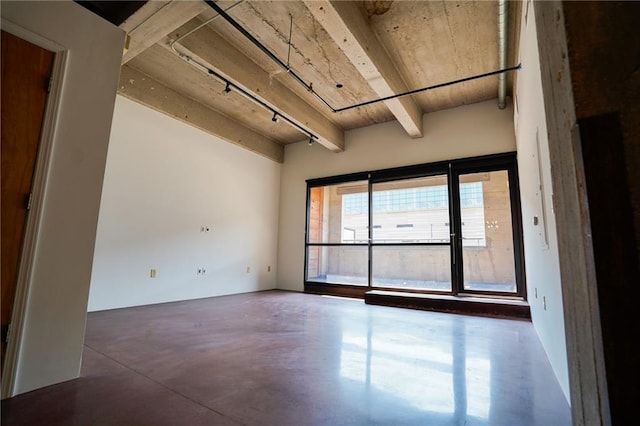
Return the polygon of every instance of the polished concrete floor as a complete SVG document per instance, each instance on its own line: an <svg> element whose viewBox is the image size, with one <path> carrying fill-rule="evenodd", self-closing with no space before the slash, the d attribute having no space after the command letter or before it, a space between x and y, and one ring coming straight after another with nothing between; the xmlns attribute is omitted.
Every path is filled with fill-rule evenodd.
<svg viewBox="0 0 640 426"><path fill-rule="evenodd" d="M272 291L101 312L89 314L81 378L2 401L2 425L467 425L571 425L570 410L530 322L477 317L365 305L363 301Z"/></svg>

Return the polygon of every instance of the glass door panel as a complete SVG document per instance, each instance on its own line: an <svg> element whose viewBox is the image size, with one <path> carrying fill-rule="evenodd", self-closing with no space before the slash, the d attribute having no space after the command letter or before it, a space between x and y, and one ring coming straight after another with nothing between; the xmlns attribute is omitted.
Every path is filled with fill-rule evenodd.
<svg viewBox="0 0 640 426"><path fill-rule="evenodd" d="M446 175L433 176L372 184L372 286L379 287L451 292L451 259L448 179Z"/></svg>
<svg viewBox="0 0 640 426"><path fill-rule="evenodd" d="M368 285L368 247L364 246L342 245L337 246L309 246L307 256L307 281L312 282L351 285Z"/></svg>
<svg viewBox="0 0 640 426"><path fill-rule="evenodd" d="M418 290L451 292L451 275L450 248L447 244L443 246L423 245L409 245L407 246L374 246L372 252L372 285L377 287L400 288Z"/></svg>
<svg viewBox="0 0 640 426"><path fill-rule="evenodd" d="M498 171L464 174L459 175L459 183L463 277L463 290L516 293L517 289L516 284L511 204L507 169Z"/></svg>

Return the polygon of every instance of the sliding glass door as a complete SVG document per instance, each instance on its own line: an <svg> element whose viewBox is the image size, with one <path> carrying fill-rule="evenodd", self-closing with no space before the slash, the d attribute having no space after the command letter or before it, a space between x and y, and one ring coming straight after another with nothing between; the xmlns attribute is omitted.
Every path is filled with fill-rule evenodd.
<svg viewBox="0 0 640 426"><path fill-rule="evenodd" d="M378 171L308 181L307 227L305 269L305 283L317 290L319 285L359 288L363 291L375 289L453 294L493 294L524 297L522 254L515 154L503 155Z"/></svg>
<svg viewBox="0 0 640 426"><path fill-rule="evenodd" d="M508 172L504 170L488 172L465 174L460 175L459 193L460 197L460 210L463 289L467 290L490 291L516 293L513 233L508 178Z"/></svg>

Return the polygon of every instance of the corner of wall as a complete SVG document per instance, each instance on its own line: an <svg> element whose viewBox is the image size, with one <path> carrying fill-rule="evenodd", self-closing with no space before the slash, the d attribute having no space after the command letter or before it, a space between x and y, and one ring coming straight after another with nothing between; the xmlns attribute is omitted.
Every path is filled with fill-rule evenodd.
<svg viewBox="0 0 640 426"><path fill-rule="evenodd" d="M555 213L553 209L552 181L545 114L534 12L530 1L523 5L521 24L520 46L519 50L523 67L518 76L515 90L518 107L514 120L518 157L528 300L531 308L532 321L566 398L570 403L567 353L564 318L564 310L560 272Z"/></svg>

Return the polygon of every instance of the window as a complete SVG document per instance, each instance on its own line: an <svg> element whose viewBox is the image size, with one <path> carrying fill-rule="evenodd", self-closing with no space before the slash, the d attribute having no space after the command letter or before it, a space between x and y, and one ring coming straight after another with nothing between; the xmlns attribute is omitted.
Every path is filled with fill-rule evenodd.
<svg viewBox="0 0 640 426"><path fill-rule="evenodd" d="M462 242L464 247L486 247L486 233L483 188L483 182L473 182L469 183L460 183L460 201L462 214L465 220L460 223L465 237Z"/></svg>
<svg viewBox="0 0 640 426"><path fill-rule="evenodd" d="M435 209L444 209L448 208L448 191L446 186L434 186L428 187L380 191L373 193L373 209L374 213L390 212L417 211ZM343 198L343 214L347 215L362 214L368 214L367 207L367 193L346 194ZM479 199L480 207L482 204L482 190L480 182L479 195ZM477 197L472 201L477 204L478 193L471 191L471 195ZM475 184L468 184L474 186L473 190L478 191Z"/></svg>
<svg viewBox="0 0 640 426"><path fill-rule="evenodd" d="M377 191L373 192L373 212L377 219L373 229L385 227L385 231L376 231L374 241L423 242L437 242L448 241L448 207L449 201L447 185L437 185L411 188ZM468 223L463 223L467 237L463 242L464 246L482 247L486 245L484 217L483 182L472 182L460 184L460 198L461 206L466 212ZM368 192L345 194L342 198L342 213L343 235L342 242L367 242ZM395 231L399 228L428 227L429 231L428 235L417 239L414 232L409 230L403 233Z"/></svg>
<svg viewBox="0 0 640 426"><path fill-rule="evenodd" d="M482 182L473 182L471 183L462 183L460 186L460 202L462 208L475 207L483 207L483 187Z"/></svg>
<svg viewBox="0 0 640 426"><path fill-rule="evenodd" d="M367 172L309 181L305 280L306 284L334 284L393 289L399 288L457 294L461 292L485 292L525 294L516 284L522 275L519 258L522 254L512 221L517 216L512 207L515 185L515 154L502 154L497 156L371 172Z"/></svg>
<svg viewBox="0 0 640 426"><path fill-rule="evenodd" d="M367 214L368 208L368 202L367 193L356 193L354 194L348 194L343 197L343 215L350 215Z"/></svg>

